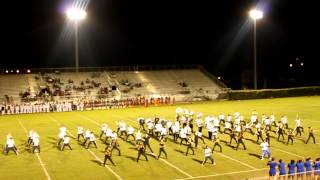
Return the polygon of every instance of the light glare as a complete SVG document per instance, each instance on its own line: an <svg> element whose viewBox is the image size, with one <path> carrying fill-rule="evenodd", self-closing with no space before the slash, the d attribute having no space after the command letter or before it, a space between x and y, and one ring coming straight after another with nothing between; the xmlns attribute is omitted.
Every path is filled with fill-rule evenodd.
<svg viewBox="0 0 320 180"><path fill-rule="evenodd" d="M86 15L87 15L85 11L77 8L71 8L69 9L68 9L66 13L68 18L68 19L77 21L85 19Z"/></svg>
<svg viewBox="0 0 320 180"><path fill-rule="evenodd" d="M259 10L254 9L250 11L249 14L252 19L257 20L263 18L263 12Z"/></svg>

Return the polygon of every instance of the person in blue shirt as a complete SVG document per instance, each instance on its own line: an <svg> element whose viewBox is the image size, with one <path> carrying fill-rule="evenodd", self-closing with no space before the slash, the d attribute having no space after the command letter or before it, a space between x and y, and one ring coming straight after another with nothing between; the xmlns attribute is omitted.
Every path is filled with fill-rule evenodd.
<svg viewBox="0 0 320 180"><path fill-rule="evenodd" d="M286 166L285 162L281 161L283 160L281 159L280 158L279 163L278 165L280 178L283 177L284 180L286 176Z"/></svg>
<svg viewBox="0 0 320 180"><path fill-rule="evenodd" d="M317 158L315 162L314 163L314 179L317 180L318 180L318 177L320 180L319 175L320 177L320 158Z"/></svg>
<svg viewBox="0 0 320 180"><path fill-rule="evenodd" d="M297 170L297 179L302 179L304 175L305 170L303 161L302 160L298 160L297 164L296 162Z"/></svg>
<svg viewBox="0 0 320 180"><path fill-rule="evenodd" d="M312 169L312 167L311 158L307 158L305 163L304 163L306 170L306 179L311 179Z"/></svg>
<svg viewBox="0 0 320 180"><path fill-rule="evenodd" d="M289 178L294 179L295 173L295 169L296 165L294 160L291 160L289 164L288 165L288 179L291 179Z"/></svg>
<svg viewBox="0 0 320 180"><path fill-rule="evenodd" d="M269 161L267 165L270 167L269 172L269 176L271 177L275 177L276 175L276 168L278 164L277 163L273 157L271 160L272 161Z"/></svg>

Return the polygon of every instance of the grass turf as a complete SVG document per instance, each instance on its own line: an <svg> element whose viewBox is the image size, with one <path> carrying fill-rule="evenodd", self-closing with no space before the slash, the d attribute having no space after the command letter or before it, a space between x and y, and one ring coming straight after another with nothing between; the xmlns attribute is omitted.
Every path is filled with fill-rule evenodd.
<svg viewBox="0 0 320 180"><path fill-rule="evenodd" d="M84 128L94 131L97 138L100 133L102 123L106 123L116 130L116 121L123 120L137 129L138 125L136 119L141 116L146 118L157 116L174 120L176 107L191 109L196 113L201 112L206 116L211 114L216 115L220 113L233 113L237 111L244 115L248 122L252 111L257 110L260 119L262 113L271 114L273 111L276 115L276 122L282 114L287 115L290 127L294 125L294 120L298 112L306 131L308 126L314 126L316 140L319 140L319 135L320 124L318 120L320 116L320 96L307 97L251 100L241 101L219 101L144 108L145 107L123 109L101 110L78 112L56 113L48 113L21 115L0 116L0 138L4 144L7 134L10 133L14 136L16 144L20 152L18 157L12 152L8 155L0 155L0 179L49 179L44 172L46 168L50 179L117 179L113 172L123 179L179 179L191 177L198 177L198 179L242 179L267 176L268 170L266 164L268 160L260 160L261 149L259 145L255 143L256 137L245 132L247 150L243 150L241 145L239 150L235 151L232 146L226 144L229 140L229 135L221 135L223 154L215 152L213 156L217 164L213 166L209 163L204 166L199 165L203 158L203 146L200 140L200 146L195 151L195 155L185 156L186 146L173 143L171 135L166 145L166 150L168 154L168 159L157 160L150 155L147 163L142 156L138 164L136 161L137 151L132 143L125 142L120 138L121 157L114 153L112 158L116 166L109 165L105 167L101 166L99 161L104 159L103 151L106 146L98 139L98 148L85 149L72 138L71 142L72 150L59 151L56 146L60 125L65 124L71 136L77 134L77 125L81 124ZM307 157L315 158L319 156L320 145L311 142L307 145L303 144L307 136L307 131L302 136L294 139L294 145L286 145L282 142L278 142L275 138L271 138L271 154L277 159L281 158L287 162L291 159L303 159ZM40 135L41 152L39 156L43 164L40 164L38 157L26 149L25 144L27 137L25 130L35 129ZM158 142L152 138L151 145L157 156L159 147ZM212 146L212 143L206 140L207 145ZM204 136L208 136L205 130ZM271 132L272 137L276 135Z"/></svg>

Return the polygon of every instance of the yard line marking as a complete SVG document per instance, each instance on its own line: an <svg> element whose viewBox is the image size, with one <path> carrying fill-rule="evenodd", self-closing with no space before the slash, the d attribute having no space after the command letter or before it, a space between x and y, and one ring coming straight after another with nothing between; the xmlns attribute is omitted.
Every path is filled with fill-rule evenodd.
<svg viewBox="0 0 320 180"><path fill-rule="evenodd" d="M239 163L245 166L250 168L251 169L256 170L258 169L248 164L233 158L229 156L225 155L221 153L215 153L223 157L230 159Z"/></svg>
<svg viewBox="0 0 320 180"><path fill-rule="evenodd" d="M106 165L105 167L115 176L118 178L116 179L123 180L122 178L109 167ZM102 163L104 162L98 157L89 149L87 149L90 154L95 157L95 159Z"/></svg>
<svg viewBox="0 0 320 180"><path fill-rule="evenodd" d="M267 176L262 177L252 178L251 178L247 180L251 180L264 179L269 179L271 177Z"/></svg>
<svg viewBox="0 0 320 180"><path fill-rule="evenodd" d="M272 147L272 148L285 153L296 156L297 157L304 158L306 158L297 154L286 151L275 147Z"/></svg>
<svg viewBox="0 0 320 180"><path fill-rule="evenodd" d="M36 155L43 170L48 180L51 180L51 178L47 170L44 165L44 164L41 159L38 153L36 153ZM23 125L19 119L17 119L17 120L22 128L24 129L26 135L28 136L28 134L27 130L24 125Z"/></svg>
<svg viewBox="0 0 320 180"><path fill-rule="evenodd" d="M188 177L194 177L192 176L179 168L178 167L163 159L159 159L161 160L171 167L177 170ZM92 119L88 117L81 115L81 117L85 118L93 122L96 122L95 124L98 124L100 127L100 124L95 121ZM137 123L137 122L130 119L128 120L130 120Z"/></svg>
<svg viewBox="0 0 320 180"><path fill-rule="evenodd" d="M90 118L87 118L89 117L82 115L78 114L76 115L85 119L89 120L95 124L99 126L101 126L101 124L94 120Z"/></svg>
<svg viewBox="0 0 320 180"><path fill-rule="evenodd" d="M161 160L167 164L168 165L177 170L183 174L190 178L194 177L192 176L179 168L174 165L163 159L159 159Z"/></svg>
<svg viewBox="0 0 320 180"><path fill-rule="evenodd" d="M221 176L235 174L245 173L252 172L260 171L270 169L268 168L263 168L261 169L250 170L242 171L238 171L226 173L221 173L210 175L198 176L186 178L176 179L174 180L183 180L194 179L198 179L202 178L211 177Z"/></svg>
<svg viewBox="0 0 320 180"><path fill-rule="evenodd" d="M104 167L107 168L117 179L122 180L123 180L118 174L113 171L110 167L106 166ZM91 149L86 149L91 155L95 157L95 159L102 163L104 162L100 159L100 158L96 156L97 155L90 150ZM54 118L50 116L47 116L54 121L60 126L62 124ZM70 135L70 137L71 135L74 139L75 137L71 132L67 130L67 131Z"/></svg>

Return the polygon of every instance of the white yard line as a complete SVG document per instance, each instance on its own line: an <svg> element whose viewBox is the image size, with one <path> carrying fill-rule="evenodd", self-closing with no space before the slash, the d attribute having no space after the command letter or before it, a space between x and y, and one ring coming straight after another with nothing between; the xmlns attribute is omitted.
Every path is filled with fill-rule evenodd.
<svg viewBox="0 0 320 180"><path fill-rule="evenodd" d="M113 171L110 167L106 166L104 167L106 168L119 180L123 180L118 174ZM103 163L103 161L94 153L89 149L86 150L97 160L101 163ZM54 118L50 116L47 116L54 121L60 126L62 124ZM70 133L68 134L74 138L76 138L76 136L75 136L69 131L66 132Z"/></svg>
<svg viewBox="0 0 320 180"><path fill-rule="evenodd" d="M225 155L221 153L214 153L216 154L226 158L230 159L239 163L245 166L250 168L251 169L256 170L258 169L248 164L233 158L229 156Z"/></svg>
<svg viewBox="0 0 320 180"><path fill-rule="evenodd" d="M44 164L41 159L38 153L36 153L36 155L43 170L48 180L51 180L51 178L47 170L44 165ZM28 136L28 134L27 130L18 118L17 122L18 121L20 125L24 130L26 135Z"/></svg>
<svg viewBox="0 0 320 180"><path fill-rule="evenodd" d="M90 121L95 124L99 126L101 126L101 124L94 120L88 117L83 115L77 114L77 116L81 117Z"/></svg>
<svg viewBox="0 0 320 180"><path fill-rule="evenodd" d="M271 177L267 176L262 176L264 177L251 178L247 180L252 180L265 179L269 179Z"/></svg>
<svg viewBox="0 0 320 180"><path fill-rule="evenodd" d="M194 177L192 176L186 172L182 170L176 166L167 161L163 159L159 159L161 160L167 164L168 165L177 170L183 174L190 178Z"/></svg>
<svg viewBox="0 0 320 180"><path fill-rule="evenodd" d="M286 151L275 147L270 147L273 149L286 153L297 157L304 158L306 158L302 156L297 154Z"/></svg>
<svg viewBox="0 0 320 180"><path fill-rule="evenodd" d="M264 168L260 169L249 170L243 171L238 171L226 173L221 173L210 175L198 176L185 178L179 179L175 179L178 180L184 180L193 179L197 179L211 177L221 176L228 175L237 174L244 173L253 172L265 170L270 169L268 168Z"/></svg>
<svg viewBox="0 0 320 180"><path fill-rule="evenodd" d="M123 180L118 174L113 171L110 167L106 166L105 167L116 177L118 178L116 179ZM90 154L95 157L95 159L102 163L103 163L103 162L100 158L95 155L95 153L94 153L89 149L87 149Z"/></svg>

